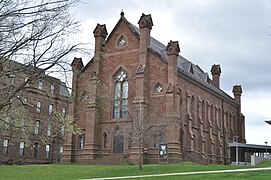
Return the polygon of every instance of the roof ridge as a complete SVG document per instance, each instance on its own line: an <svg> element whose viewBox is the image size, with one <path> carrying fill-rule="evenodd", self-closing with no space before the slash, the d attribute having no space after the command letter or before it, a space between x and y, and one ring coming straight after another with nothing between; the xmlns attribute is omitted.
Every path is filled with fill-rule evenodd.
<svg viewBox="0 0 271 180"><path fill-rule="evenodd" d="M199 65L195 64L191 61L187 59L180 55L179 54L177 61L177 68L181 70L182 73L190 78L192 78L197 81L201 84L204 83L206 87L215 92L219 92L232 100L233 98L226 93L221 89L214 86L213 85L208 73L208 72L203 71ZM154 50L156 52L164 59L167 61L168 57L167 58L166 46L158 40L151 36L150 39L151 39L150 44L150 48ZM135 33L136 32L139 36L140 34L140 29L136 26L128 21L127 21L130 25L131 29L132 27ZM193 68L194 72L192 75L189 71L191 66L196 68L198 69L194 69ZM189 67L187 68L183 65L188 64L189 64ZM196 74L195 72L196 70Z"/></svg>

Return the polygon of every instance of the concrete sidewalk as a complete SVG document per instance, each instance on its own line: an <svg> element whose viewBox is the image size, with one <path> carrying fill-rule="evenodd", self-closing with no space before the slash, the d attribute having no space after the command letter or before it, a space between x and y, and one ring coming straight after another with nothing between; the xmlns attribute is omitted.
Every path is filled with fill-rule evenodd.
<svg viewBox="0 0 271 180"><path fill-rule="evenodd" d="M185 175L202 174L220 173L235 172L239 172L254 171L271 170L271 167L266 167L264 168L256 168L240 169L226 170L208 171L190 172L173 173L165 174L160 174L144 175L132 176L114 177L98 178L84 179L87 180L106 180L123 179L139 178L150 177L157 177L170 176Z"/></svg>

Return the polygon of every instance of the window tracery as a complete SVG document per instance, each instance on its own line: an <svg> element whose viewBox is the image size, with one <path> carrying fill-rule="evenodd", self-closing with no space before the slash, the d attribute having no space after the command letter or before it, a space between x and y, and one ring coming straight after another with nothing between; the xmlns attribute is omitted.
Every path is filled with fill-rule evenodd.
<svg viewBox="0 0 271 180"><path fill-rule="evenodd" d="M163 86L159 83L157 83L154 87L155 94L156 93L162 93L163 91Z"/></svg>
<svg viewBox="0 0 271 180"><path fill-rule="evenodd" d="M127 117L128 101L128 85L127 74L125 71L121 70L116 74L115 78L114 97L113 118L116 119L125 118Z"/></svg>
<svg viewBox="0 0 271 180"><path fill-rule="evenodd" d="M117 42L117 46L120 47L122 47L126 45L127 43L127 42L126 38L122 35L122 37L121 35Z"/></svg>

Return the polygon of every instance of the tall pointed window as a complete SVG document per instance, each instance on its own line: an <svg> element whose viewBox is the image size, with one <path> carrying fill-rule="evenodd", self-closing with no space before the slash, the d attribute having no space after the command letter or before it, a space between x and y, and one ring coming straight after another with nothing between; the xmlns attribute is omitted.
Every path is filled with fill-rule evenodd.
<svg viewBox="0 0 271 180"><path fill-rule="evenodd" d="M128 99L128 88L127 73L122 70L118 72L115 78L115 85L114 100L113 117L114 119L125 118L127 117Z"/></svg>

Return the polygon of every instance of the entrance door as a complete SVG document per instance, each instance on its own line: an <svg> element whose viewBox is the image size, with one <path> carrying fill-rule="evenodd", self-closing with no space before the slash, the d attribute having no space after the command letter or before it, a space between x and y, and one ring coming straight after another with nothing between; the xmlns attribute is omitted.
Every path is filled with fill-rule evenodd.
<svg viewBox="0 0 271 180"><path fill-rule="evenodd" d="M114 136L113 145L113 153L123 153L124 138L124 136L122 135L116 135Z"/></svg>

